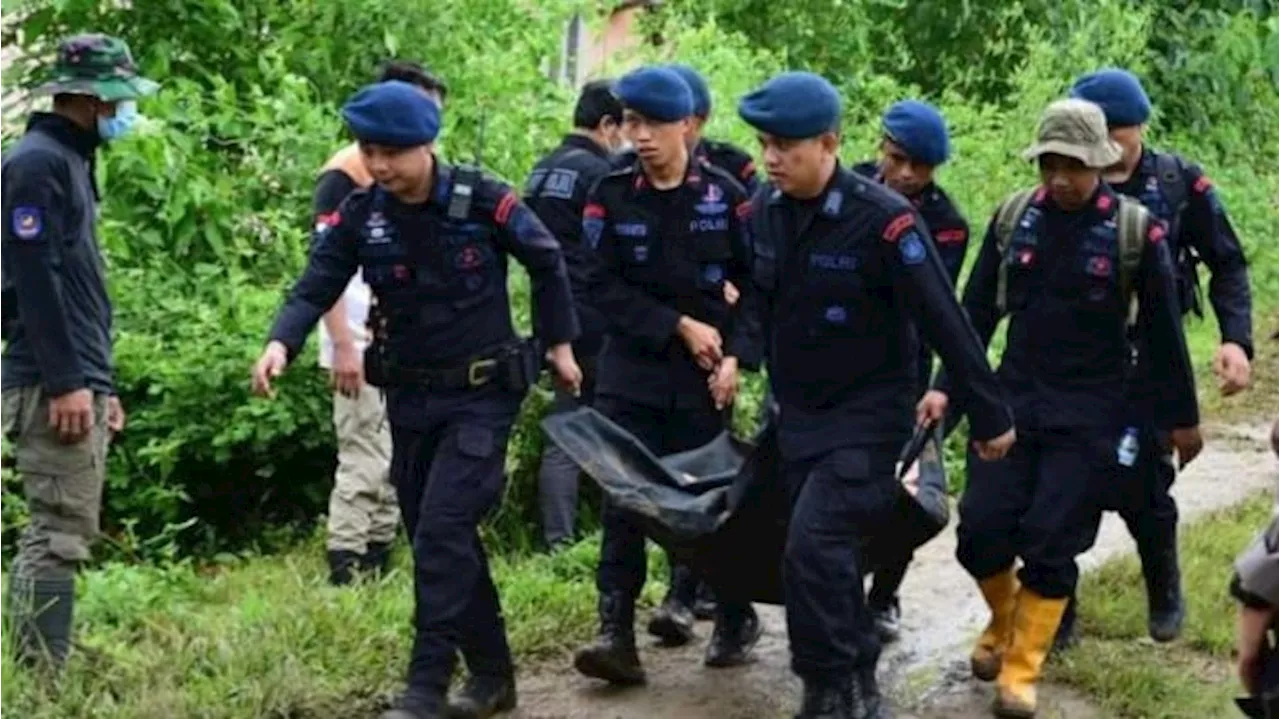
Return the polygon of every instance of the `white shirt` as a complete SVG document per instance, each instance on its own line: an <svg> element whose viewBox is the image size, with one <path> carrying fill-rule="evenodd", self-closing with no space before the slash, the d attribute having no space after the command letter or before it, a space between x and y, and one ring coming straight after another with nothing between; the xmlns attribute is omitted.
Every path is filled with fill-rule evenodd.
<svg viewBox="0 0 1280 719"><path fill-rule="evenodd" d="M363 352L369 341L369 332L366 325L371 303L371 288L363 281L361 273L358 269L356 274L352 279L338 302L345 308L348 326L352 334L357 351ZM332 369L334 350L334 343L323 321L319 325L320 335L319 364L324 369Z"/></svg>

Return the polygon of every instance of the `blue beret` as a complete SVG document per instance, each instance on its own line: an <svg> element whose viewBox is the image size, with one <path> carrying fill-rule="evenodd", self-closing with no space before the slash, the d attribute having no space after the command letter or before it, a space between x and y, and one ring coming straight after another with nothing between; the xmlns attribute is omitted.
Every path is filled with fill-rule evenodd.
<svg viewBox="0 0 1280 719"><path fill-rule="evenodd" d="M679 74L691 90L693 102L693 115L704 118L709 115L711 107L711 98L709 89L703 77L693 68L684 64L670 64L670 68Z"/></svg>
<svg viewBox="0 0 1280 719"><path fill-rule="evenodd" d="M1125 127L1143 124L1148 120L1151 110L1150 100L1137 77L1127 70L1112 68L1107 68L1079 77L1071 89L1070 97L1090 101L1102 108L1109 127Z"/></svg>
<svg viewBox="0 0 1280 719"><path fill-rule="evenodd" d="M882 120L883 131L891 140L902 148L910 158L931 166L939 166L948 160L950 150L948 131L944 120L936 108L929 104L916 100L905 100L894 104L886 112Z"/></svg>
<svg viewBox="0 0 1280 719"><path fill-rule="evenodd" d="M644 67L633 71L619 79L615 87L615 93L624 106L650 119L662 122L674 122L688 117L693 114L694 102L692 92L687 84L676 71L665 67Z"/></svg>
<svg viewBox="0 0 1280 719"><path fill-rule="evenodd" d="M739 103L739 114L746 123L766 133L785 138L800 139L814 137L837 128L841 113L841 100L837 91L826 79L813 73L792 71L779 74L742 98Z"/></svg>
<svg viewBox="0 0 1280 719"><path fill-rule="evenodd" d="M400 81L387 81L366 86L356 93L342 108L342 117L358 141L398 147L408 147L428 144L437 138L440 125L440 110L436 103L415 85Z"/></svg>

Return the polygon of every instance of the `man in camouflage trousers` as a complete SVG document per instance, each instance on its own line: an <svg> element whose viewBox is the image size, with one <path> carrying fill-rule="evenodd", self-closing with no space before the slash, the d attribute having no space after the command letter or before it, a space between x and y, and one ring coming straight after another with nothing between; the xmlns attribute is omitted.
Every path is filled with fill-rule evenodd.
<svg viewBox="0 0 1280 719"><path fill-rule="evenodd" d="M126 44L118 39L96 34L71 37L59 45L51 79L36 91L53 96L53 111L33 113L24 136L3 156L3 223L2 236L4 352L0 380L3 392L3 427L26 497L30 518L11 569L6 606L15 633L18 657L28 664L42 659L59 668L71 645L75 574L80 564L90 558L90 547L98 533L107 449L111 434L124 428L124 414L114 389L111 335L112 310L105 284L105 267L96 236L97 198L93 169L97 147L126 135L138 118L135 100L156 90L157 84L138 75Z"/></svg>

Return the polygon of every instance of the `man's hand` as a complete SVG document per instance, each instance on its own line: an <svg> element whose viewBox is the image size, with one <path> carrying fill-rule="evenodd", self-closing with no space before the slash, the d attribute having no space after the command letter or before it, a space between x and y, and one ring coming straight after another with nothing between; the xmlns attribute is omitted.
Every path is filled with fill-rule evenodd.
<svg viewBox="0 0 1280 719"><path fill-rule="evenodd" d="M1225 342L1218 348L1213 363L1213 370L1219 381L1220 392L1225 396L1231 396L1246 388L1250 384L1251 370L1251 364L1243 348L1238 344L1231 342Z"/></svg>
<svg viewBox="0 0 1280 719"><path fill-rule="evenodd" d="M333 365L330 374L331 382L336 390L344 396L353 399L357 398L361 389L364 385L363 356L353 342L343 342L334 344Z"/></svg>
<svg viewBox="0 0 1280 719"><path fill-rule="evenodd" d="M721 410L733 403L739 387L739 374L738 361L736 357L724 357L708 378L708 385L717 410Z"/></svg>
<svg viewBox="0 0 1280 719"><path fill-rule="evenodd" d="M266 347L252 370L252 387L254 392L259 395L274 398L275 392L270 382L281 375L288 363L287 349L282 343L273 339Z"/></svg>
<svg viewBox="0 0 1280 719"><path fill-rule="evenodd" d="M1016 430L1011 428L1004 433L993 439L974 442L974 447L981 459L985 461L995 461L1004 458L1016 441Z"/></svg>
<svg viewBox="0 0 1280 719"><path fill-rule="evenodd" d="M1203 439L1198 427L1178 428L1171 430L1171 442L1177 454L1177 467L1181 469L1189 464L1196 458L1203 448Z"/></svg>
<svg viewBox="0 0 1280 719"><path fill-rule="evenodd" d="M557 382L575 397L580 396L583 375L569 343L562 343L552 346L547 352L547 358L555 370Z"/></svg>
<svg viewBox="0 0 1280 719"><path fill-rule="evenodd" d="M57 432L60 440L67 444L74 444L84 439L95 425L95 418L92 390L82 388L51 398L49 408L49 426Z"/></svg>
<svg viewBox="0 0 1280 719"><path fill-rule="evenodd" d="M740 292L736 286L730 281L725 281L723 284L723 293L726 303L731 307L736 305L740 297Z"/></svg>
<svg viewBox="0 0 1280 719"><path fill-rule="evenodd" d="M115 395L111 395L107 401L107 416L106 421L108 429L113 434L121 432L124 428L126 423L126 415L119 397Z"/></svg>
<svg viewBox="0 0 1280 719"><path fill-rule="evenodd" d="M942 421L949 406L949 399L946 394L938 390L930 389L918 402L916 410L916 426L923 426Z"/></svg>
<svg viewBox="0 0 1280 719"><path fill-rule="evenodd" d="M677 326L678 334L685 343L698 366L706 371L712 371L722 358L722 337L716 328L687 316L682 316Z"/></svg>
<svg viewBox="0 0 1280 719"><path fill-rule="evenodd" d="M918 495L919 488L920 468L920 461L916 460L907 470L905 474L902 476L901 483L910 496L914 497ZM900 470L900 463L898 468Z"/></svg>

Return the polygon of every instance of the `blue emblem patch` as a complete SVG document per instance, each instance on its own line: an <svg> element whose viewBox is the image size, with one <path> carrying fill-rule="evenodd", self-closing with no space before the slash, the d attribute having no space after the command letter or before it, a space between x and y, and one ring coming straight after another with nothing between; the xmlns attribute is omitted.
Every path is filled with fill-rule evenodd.
<svg viewBox="0 0 1280 719"><path fill-rule="evenodd" d="M899 243L900 251L903 262L907 265L917 265L923 262L927 256L927 252L922 239L917 232L911 231L904 236Z"/></svg>
<svg viewBox="0 0 1280 719"><path fill-rule="evenodd" d="M645 244L638 244L633 247L633 257L636 262L647 262L649 255L649 246Z"/></svg>
<svg viewBox="0 0 1280 719"><path fill-rule="evenodd" d="M727 204L723 202L724 197L724 193L717 185L708 183L706 192L701 199L702 201L694 206L697 212L704 215L711 215L720 214L726 212L728 208Z"/></svg>
<svg viewBox="0 0 1280 719"><path fill-rule="evenodd" d="M597 249L599 244L604 226L604 220L599 218L594 218L588 217L583 220L583 231L588 244L593 249Z"/></svg>
<svg viewBox="0 0 1280 719"><path fill-rule="evenodd" d="M12 232L19 238L25 240L33 240L40 236L43 228L42 216L39 208L27 206L19 206L14 209L12 216Z"/></svg>
<svg viewBox="0 0 1280 719"><path fill-rule="evenodd" d="M719 263L708 263L703 268L703 276L705 281L709 283L720 283L724 278L724 267Z"/></svg>
<svg viewBox="0 0 1280 719"><path fill-rule="evenodd" d="M830 306L825 309L824 317L827 322L834 324L844 324L847 320L847 310L842 306Z"/></svg>

